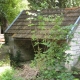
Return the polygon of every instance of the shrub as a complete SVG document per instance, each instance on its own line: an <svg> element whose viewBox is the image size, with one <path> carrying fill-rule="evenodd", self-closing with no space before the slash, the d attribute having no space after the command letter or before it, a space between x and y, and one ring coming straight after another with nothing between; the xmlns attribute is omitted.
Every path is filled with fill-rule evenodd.
<svg viewBox="0 0 80 80"><path fill-rule="evenodd" d="M46 18L42 16L40 17L39 18L40 21L43 20L43 22L38 24L40 25L41 27L44 21L44 24L46 24L44 20L50 21L52 20L55 25L53 26L50 32L50 35L49 36L45 34L45 36L48 36L48 39L44 39L41 41L35 37L34 38L32 37L33 40L35 40L35 44L33 44L34 49L36 45L38 47L37 51L34 51L38 54L35 54L35 56L34 60L33 60L31 65L33 65L37 66L40 72L39 73L36 79L37 80L74 80L74 78L71 72L65 71L67 70L64 65L66 61L66 59L68 55L65 55L65 51L69 48L68 43L66 41L66 37L71 27L72 26L68 26L64 27L60 26L62 21L62 18L59 16L55 16L54 20L52 17L48 17ZM43 51L42 52L42 48L38 46L41 44L42 44L47 48ZM46 28L45 25L44 28Z"/></svg>

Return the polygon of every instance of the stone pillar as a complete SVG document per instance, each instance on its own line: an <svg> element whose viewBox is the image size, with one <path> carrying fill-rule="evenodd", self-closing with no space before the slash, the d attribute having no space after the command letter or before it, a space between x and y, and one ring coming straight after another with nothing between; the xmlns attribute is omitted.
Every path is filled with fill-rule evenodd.
<svg viewBox="0 0 80 80"><path fill-rule="evenodd" d="M15 60L14 59L15 55L14 42L14 38L10 36L9 37L9 41L10 53L9 52L10 60L10 64L11 66L15 66Z"/></svg>

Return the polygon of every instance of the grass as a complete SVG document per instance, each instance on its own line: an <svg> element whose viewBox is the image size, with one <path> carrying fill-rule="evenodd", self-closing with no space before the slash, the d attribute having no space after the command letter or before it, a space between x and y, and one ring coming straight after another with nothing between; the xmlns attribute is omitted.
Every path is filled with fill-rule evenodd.
<svg viewBox="0 0 80 80"><path fill-rule="evenodd" d="M10 60L8 55L6 55L5 58L0 60L0 67L5 66L11 65L10 64ZM1 56L1 55L0 54L0 56Z"/></svg>
<svg viewBox="0 0 80 80"><path fill-rule="evenodd" d="M14 69L10 68L11 69L6 69L5 71L0 74L0 80L23 80L23 78L19 77L17 77L15 76L16 72Z"/></svg>
<svg viewBox="0 0 80 80"><path fill-rule="evenodd" d="M9 47L7 45L1 44L0 45L0 67L4 66L5 65L9 65L10 63L9 54L8 56L9 51L8 53L9 50Z"/></svg>

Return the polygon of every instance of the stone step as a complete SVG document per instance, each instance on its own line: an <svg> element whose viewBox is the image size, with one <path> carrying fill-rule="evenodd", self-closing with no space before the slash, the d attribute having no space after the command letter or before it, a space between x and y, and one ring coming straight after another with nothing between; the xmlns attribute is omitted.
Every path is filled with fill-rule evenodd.
<svg viewBox="0 0 80 80"><path fill-rule="evenodd" d="M0 39L0 42L4 42L6 40L4 39Z"/></svg>
<svg viewBox="0 0 80 80"><path fill-rule="evenodd" d="M5 42L4 34L0 34L0 44L4 44Z"/></svg>

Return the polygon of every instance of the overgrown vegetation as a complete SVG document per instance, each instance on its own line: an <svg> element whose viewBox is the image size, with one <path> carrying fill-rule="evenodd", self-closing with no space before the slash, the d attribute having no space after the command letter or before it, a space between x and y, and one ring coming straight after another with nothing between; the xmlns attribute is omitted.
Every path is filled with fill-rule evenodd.
<svg viewBox="0 0 80 80"><path fill-rule="evenodd" d="M23 80L23 78L19 77L16 76L16 74L15 70L11 69L7 69L2 73L0 75L0 80Z"/></svg>
<svg viewBox="0 0 80 80"><path fill-rule="evenodd" d="M8 50L8 46L6 45L0 44L0 80L25 80L23 78L17 75L19 71L17 70L19 69L14 69L11 67L10 66L10 62ZM16 63L17 65L17 60Z"/></svg>
<svg viewBox="0 0 80 80"><path fill-rule="evenodd" d="M80 0L28 0L30 4L29 5L31 9L47 9L60 8L65 8L68 7L66 8L73 7L79 7L80 5Z"/></svg>
<svg viewBox="0 0 80 80"><path fill-rule="evenodd" d="M20 11L24 9L28 9L27 4L29 4L25 1L27 0L0 0L0 20L3 20L4 21L3 19L5 18L7 21L7 22L11 23L14 19L20 12ZM0 24L2 24L4 23L1 23L1 21L0 22ZM23 2L24 1L26 2Z"/></svg>
<svg viewBox="0 0 80 80"><path fill-rule="evenodd" d="M7 54L9 54L8 50L9 52L8 48L9 49L7 45L1 44L0 45L0 67L5 65L9 65L10 63L9 55Z"/></svg>
<svg viewBox="0 0 80 80"><path fill-rule="evenodd" d="M65 65L65 64L67 57L71 57L70 56L66 54L65 56L65 51L69 49L69 46L67 42L66 41L66 37L71 27L72 26L66 26L64 27L60 26L62 22L63 19L59 16L57 15L56 14L54 18L51 16L46 17L39 15L37 18L38 21L40 21L39 24L40 26L38 28L45 31L44 29L46 29L46 26L44 25L43 27L43 23L44 24L46 24L47 20L49 23L51 20L54 25L51 29L50 32L46 33L44 32L46 37L45 38L43 37L41 41L40 39L35 36L37 35L36 32L37 28L36 27L34 31L32 31L33 33L32 38L32 42L36 42L33 44L32 44L34 48L34 50L37 45L37 50L35 50L35 54L36 52L34 60L32 62L31 66L36 66L39 70L40 71L35 80L73 80L75 79L71 72L68 72L64 65ZM42 46L43 44L44 48L40 47L41 44ZM36 20L35 18L34 20ZM43 49L45 50L42 50Z"/></svg>
<svg viewBox="0 0 80 80"><path fill-rule="evenodd" d="M14 55L10 53L9 55L10 57L10 65L14 67L20 67L20 60L21 56L20 51L17 51L15 57L14 56Z"/></svg>

